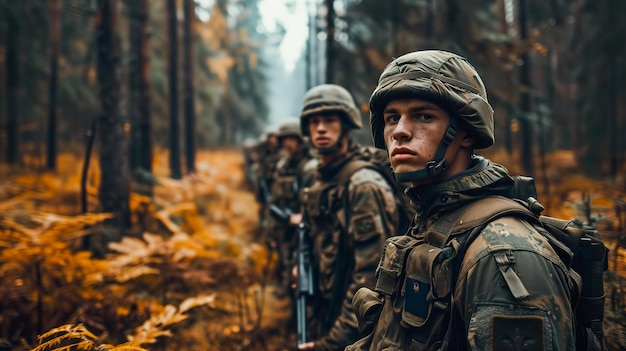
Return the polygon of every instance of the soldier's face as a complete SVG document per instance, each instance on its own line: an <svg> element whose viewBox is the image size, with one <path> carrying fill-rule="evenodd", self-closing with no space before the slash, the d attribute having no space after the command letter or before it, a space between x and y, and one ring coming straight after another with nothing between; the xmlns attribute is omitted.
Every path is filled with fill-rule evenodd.
<svg viewBox="0 0 626 351"><path fill-rule="evenodd" d="M281 148L285 150L290 156L292 156L297 153L299 149L300 143L299 139L294 137L284 137L280 139L281 147Z"/></svg>
<svg viewBox="0 0 626 351"><path fill-rule="evenodd" d="M321 148L330 147L336 144L341 136L342 127L341 118L336 114L330 114L328 115L313 115L308 119L308 123L311 142L315 148Z"/></svg>
<svg viewBox="0 0 626 351"><path fill-rule="evenodd" d="M411 172L424 169L428 161L432 161L439 145L442 140L450 122L450 117L448 113L436 104L422 99L398 99L389 102L383 112L384 126L383 134L392 166L395 172ZM455 156L461 144L461 140L464 140L465 133L459 130L455 139L449 146L445 156L450 169L453 167ZM456 168L452 173L457 172Z"/></svg>
<svg viewBox="0 0 626 351"><path fill-rule="evenodd" d="M267 139L268 144L272 147L277 147L278 145L278 141L276 135L270 134Z"/></svg>

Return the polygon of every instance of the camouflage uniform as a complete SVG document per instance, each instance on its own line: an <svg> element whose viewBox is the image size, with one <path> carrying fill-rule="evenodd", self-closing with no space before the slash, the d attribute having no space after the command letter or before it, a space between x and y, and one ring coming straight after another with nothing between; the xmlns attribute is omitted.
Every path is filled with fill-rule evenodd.
<svg viewBox="0 0 626 351"><path fill-rule="evenodd" d="M270 131L265 135L257 146L252 154L253 163L252 168L252 172L254 176L254 189L259 206L259 233L263 235L267 230L269 214L268 209L271 194L271 189L273 181L273 177L276 167L281 155L278 146L270 143L269 138L276 135L274 131Z"/></svg>
<svg viewBox="0 0 626 351"><path fill-rule="evenodd" d="M468 169L442 180L411 188L407 192L418 213L408 236L387 243L377 273L378 278L376 291L360 290L354 302L361 328L371 334L345 349L355 350L575 350L574 315L570 302L571 279L566 268L544 236L523 219L505 215L491 221L473 232L453 232L440 252L429 239L437 231L435 225L451 217L458 210L488 197L509 194L514 182L505 168L482 157L473 156ZM419 98L433 101L447 109L452 118L459 118L474 135L476 148L484 148L493 144L493 114L480 78L472 66L459 56L441 51L425 51L407 54L393 61L384 71L370 101L372 131L377 147L386 147L382 135L382 111L388 102L396 98ZM375 305L380 313L376 322L367 321L363 314ZM450 224L451 228L472 227L460 217ZM398 176L407 180L425 175L416 171ZM436 174L438 165L446 165L435 157L429 174ZM405 261L395 258L408 246Z"/></svg>
<svg viewBox="0 0 626 351"><path fill-rule="evenodd" d="M275 171L272 177L273 181L271 191L271 203L282 210L292 213L297 213L301 211L301 205L299 197L299 190L312 184L312 174L316 163L305 140L301 137L299 122L291 123L287 122L280 127L278 132L279 144L282 137L297 137L300 141L300 147L297 153L291 156L285 155L277 162ZM269 240L275 243L281 257L280 269L286 271L280 274L289 276L291 267L295 263L293 258L296 242L293 232L293 226L270 217L268 223L266 234Z"/></svg>
<svg viewBox="0 0 626 351"><path fill-rule="evenodd" d="M345 173L350 162L356 158L359 146L350 140L347 152L328 163L319 165L315 173L315 179L312 186L303 190L303 201L305 221L309 226L312 240L316 283L316 296L311 309L309 333L308 337L315 342L315 350L342 350L349 344L358 339L357 322L351 303L354 294L361 287L373 287L375 282L374 274L384 242L389 236L394 235L398 220L396 205L392 189L383 176L374 169L361 168L350 174ZM360 114L350 94L344 88L334 85L322 85L307 91L301 116L303 134L308 134L307 118L318 113L335 112L342 117L343 132L361 127Z"/></svg>

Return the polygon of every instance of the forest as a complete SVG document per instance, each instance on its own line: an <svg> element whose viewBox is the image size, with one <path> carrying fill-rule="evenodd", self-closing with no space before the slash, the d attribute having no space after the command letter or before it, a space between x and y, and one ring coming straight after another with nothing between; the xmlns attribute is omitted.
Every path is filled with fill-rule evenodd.
<svg viewBox="0 0 626 351"><path fill-rule="evenodd" d="M383 69L393 58L414 50L440 49L466 56L483 78L496 119L496 145L480 153L506 166L512 174L533 176L548 215L580 219L597 227L609 249L609 267L605 275L605 332L608 351L626 349L626 91L625 1L613 0L167 0L0 0L0 295L0 350L294 350L295 336L283 331L290 319L289 299L276 291L269 278L278 258L259 237L259 204L246 182L243 148L246 142L262 140L271 126L288 116L277 116L270 99L272 84L302 92L320 83L336 83L350 90L361 109L364 128L355 134L359 143L370 144L368 100ZM269 29L263 17L280 10L292 17L302 8L307 33L290 81L274 73L283 66L274 55L289 31L284 22ZM299 101L281 101L299 115Z"/></svg>

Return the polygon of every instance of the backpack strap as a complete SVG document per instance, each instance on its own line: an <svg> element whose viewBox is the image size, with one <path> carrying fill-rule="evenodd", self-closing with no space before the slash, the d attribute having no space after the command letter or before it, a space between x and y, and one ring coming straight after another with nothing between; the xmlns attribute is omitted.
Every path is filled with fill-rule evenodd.
<svg viewBox="0 0 626 351"><path fill-rule="evenodd" d="M424 240L434 246L441 247L445 246L451 237L468 232L475 228L480 227L500 217L511 215L520 216L532 222L538 222L538 217L520 202L501 196L491 196L472 202L471 204L463 206L439 218L424 235Z"/></svg>
<svg viewBox="0 0 626 351"><path fill-rule="evenodd" d="M335 178L337 182L340 186L347 183L355 172L363 168L368 168L375 169L375 166L370 162L364 160L358 159L353 159L348 162L340 171Z"/></svg>
<svg viewBox="0 0 626 351"><path fill-rule="evenodd" d="M334 270L335 276L332 288L331 299L329 303L329 310L333 312L327 314L324 323L326 327L330 328L340 313L341 309L341 304L344 298L344 291L349 283L348 274L353 270L354 262L352 262L351 255L339 255L335 260ZM353 244L347 232L347 228L350 220L350 207L348 203L348 195L349 181L353 174L362 168L366 167L373 168L372 163L363 160L358 159L351 160L340 170L335 179L338 188L343 187L341 195L341 203L345 216L345 226L340 233L337 251L351 250Z"/></svg>

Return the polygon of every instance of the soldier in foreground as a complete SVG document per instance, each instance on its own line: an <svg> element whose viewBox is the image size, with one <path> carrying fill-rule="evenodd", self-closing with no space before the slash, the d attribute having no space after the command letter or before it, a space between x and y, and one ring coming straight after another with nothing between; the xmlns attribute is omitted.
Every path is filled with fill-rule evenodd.
<svg viewBox="0 0 626 351"><path fill-rule="evenodd" d="M374 287L375 279L374 274L384 242L391 235L395 234L398 218L395 200L391 187L378 171L368 168L354 169L350 166L357 157L358 146L350 137L350 131L362 127L361 116L350 93L341 86L328 84L314 87L305 94L300 120L303 135L308 136L319 157L320 163L316 171L314 184L303 191L304 222L310 227L314 273L315 296L311 309L310 324L307 328L309 341L297 346L301 350L341 350L358 338L357 323L351 304L354 293L361 287ZM292 223L297 224L302 218L296 214L292 218Z"/></svg>
<svg viewBox="0 0 626 351"><path fill-rule="evenodd" d="M418 212L409 234L388 240L377 273L376 290L361 289L353 301L361 330L368 335L345 350L571 350L575 348L574 317L570 302L571 281L567 269L546 239L524 219L509 214L486 220L486 225L467 233L472 224L463 221L473 204L473 212L484 210L481 206L486 198L509 193L514 182L504 167L474 154L474 149L487 148L494 143L493 111L487 100L486 90L476 70L463 57L443 51L417 51L397 58L386 67L370 100L371 125L375 146L387 149L397 180L413 184L408 193Z"/></svg>

